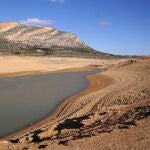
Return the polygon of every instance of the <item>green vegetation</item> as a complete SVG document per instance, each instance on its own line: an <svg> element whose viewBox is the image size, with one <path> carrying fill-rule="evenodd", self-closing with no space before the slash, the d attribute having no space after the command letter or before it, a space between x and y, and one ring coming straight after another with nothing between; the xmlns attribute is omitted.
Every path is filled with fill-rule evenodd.
<svg viewBox="0 0 150 150"><path fill-rule="evenodd" d="M24 45L21 43L16 43L9 41L8 41L4 39L0 39L0 53L7 54L24 55L29 55L42 56L46 55L53 56L70 57L74 57L89 58L108 58L106 59L115 58L119 58L123 56L118 56L105 53L96 51L93 49L89 47L90 48L70 48L66 47L58 46L55 45L49 48L45 48L37 46L31 46L33 47Z"/></svg>

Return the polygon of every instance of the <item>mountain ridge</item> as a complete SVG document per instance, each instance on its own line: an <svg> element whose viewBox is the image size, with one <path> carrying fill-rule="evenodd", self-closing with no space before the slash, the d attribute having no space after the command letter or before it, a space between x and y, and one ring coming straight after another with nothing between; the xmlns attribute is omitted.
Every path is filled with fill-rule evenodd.
<svg viewBox="0 0 150 150"><path fill-rule="evenodd" d="M103 56L107 57L114 56L112 55L97 51L89 46L79 38L76 34L69 32L61 31L53 27L43 27L39 26L39 27L32 26L28 26L15 22L0 22L0 52L4 53L7 52L18 54L34 53L50 55L63 56L92 57L90 56L99 57Z"/></svg>
<svg viewBox="0 0 150 150"><path fill-rule="evenodd" d="M50 47L54 45L62 46L67 47L74 47L78 48L85 47L89 47L82 41L81 41L79 37L72 33L68 32L61 31L56 29L57 28L49 27L43 27L25 26L25 25L13 22L7 23L0 23L0 36L5 39L17 43L17 42L20 43L27 45L34 46L42 46L45 48Z"/></svg>

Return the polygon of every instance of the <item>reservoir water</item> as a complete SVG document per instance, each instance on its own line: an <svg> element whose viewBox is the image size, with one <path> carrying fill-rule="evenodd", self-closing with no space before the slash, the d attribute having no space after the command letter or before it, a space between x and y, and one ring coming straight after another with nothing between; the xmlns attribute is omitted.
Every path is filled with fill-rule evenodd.
<svg viewBox="0 0 150 150"><path fill-rule="evenodd" d="M15 132L24 128L40 120L50 114L58 104L67 98L87 88L88 82L86 76L91 74L95 74L99 70L92 70L90 71L70 72L52 73L36 75L30 75L14 77L6 78L0 78L0 137L3 137L11 133Z"/></svg>

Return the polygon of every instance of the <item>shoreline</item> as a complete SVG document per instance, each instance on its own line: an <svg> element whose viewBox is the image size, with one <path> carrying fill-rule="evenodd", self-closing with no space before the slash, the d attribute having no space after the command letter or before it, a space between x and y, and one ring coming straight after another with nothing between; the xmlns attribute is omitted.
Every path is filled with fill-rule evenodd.
<svg viewBox="0 0 150 150"><path fill-rule="evenodd" d="M85 66L87 67L72 68L68 68L56 70L52 70L46 71L48 70L42 70L19 72L15 72L11 74L5 74L7 75L2 77L9 77L19 76L30 75L35 75L39 74L56 73L73 71L80 71L96 69L102 70L100 72L93 75L88 75L86 78L88 85L87 89L84 90L71 96L64 100L56 106L52 112L48 115L33 124L26 127L21 130L18 131L8 135L0 139L4 140L8 140L20 137L19 138L29 134L33 131L46 126L50 126L59 122L72 115L70 114L69 116L65 116L59 120L57 120L57 116L65 107L66 106L71 104L69 103L73 103L75 99L77 99L83 96L104 88L114 83L114 79L111 75L103 74L101 73L104 71L111 68L107 67L105 68L90 66ZM1 79L1 75L0 73L0 77ZM127 63L128 65L128 60ZM104 80L104 84L103 82Z"/></svg>
<svg viewBox="0 0 150 150"><path fill-rule="evenodd" d="M131 60L121 61L115 64L104 66L99 66L95 68L102 68L102 72L85 77L88 79L89 85L87 89L72 96L60 103L49 116L37 123L25 129L10 135L0 140L1 146L5 148L5 147L20 149L26 148L33 149L38 149L41 145L45 145L46 149L54 149L58 150L60 149L65 150L66 148L73 149L77 148L86 150L88 146L91 149L105 149L107 144L113 149L119 148L118 144L124 149L128 149L132 148L137 149L138 147L143 148L148 148L149 144L148 142L150 138L149 134L150 128L149 116L150 104L150 58L143 58ZM142 141L137 139L142 136Z"/></svg>
<svg viewBox="0 0 150 150"><path fill-rule="evenodd" d="M75 94L69 97L58 104L51 113L43 118L32 124L20 130L5 136L0 139L1 140L8 140L17 136L18 137L21 133L21 135L28 132L32 132L32 130L36 130L36 128L42 127L46 124L48 123L52 124L55 123L50 121L55 119L54 118L56 119L56 115L62 110L64 106L70 102L71 102L71 100L75 98L79 98L81 96L85 95L89 93L92 93L93 90L96 90L92 88L96 86L95 80L95 76L103 71L99 69L99 73L98 73L91 75L86 76L85 79L87 80L88 84L87 88L86 89ZM4 74L7 76L1 76L0 74L0 79L1 77L3 78L14 77L18 76L33 75L44 74L53 73L70 72L85 71L97 69L99 68L89 67L83 67L81 68L69 68L60 70L52 71L40 71L42 70L37 71L25 72L27 73L21 72L17 72L7 75L9 74Z"/></svg>
<svg viewBox="0 0 150 150"><path fill-rule="evenodd" d="M49 70L41 70L27 71L14 72L8 73L0 73L0 78L7 78L11 77L9 78L14 77L20 76L33 75L38 75L43 74L54 73L69 72L83 71L95 69L92 67L90 67L86 66L88 67L73 68L55 69L51 70L53 69Z"/></svg>

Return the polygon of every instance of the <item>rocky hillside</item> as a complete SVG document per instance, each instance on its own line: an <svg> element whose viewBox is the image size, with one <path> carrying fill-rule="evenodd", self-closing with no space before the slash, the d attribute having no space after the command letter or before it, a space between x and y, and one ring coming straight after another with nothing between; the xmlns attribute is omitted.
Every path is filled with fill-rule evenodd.
<svg viewBox="0 0 150 150"><path fill-rule="evenodd" d="M82 41L80 39L78 36L72 33L61 31L56 29L52 27L35 27L27 26L14 22L7 22L3 23L0 23L0 52L4 53L5 52L19 54L23 54L21 53L27 54L31 53L38 54L47 54L61 56L61 55L66 56L73 56L88 57L93 56L97 57L104 56L108 57L109 56L113 56L104 53L98 52L93 49Z"/></svg>

